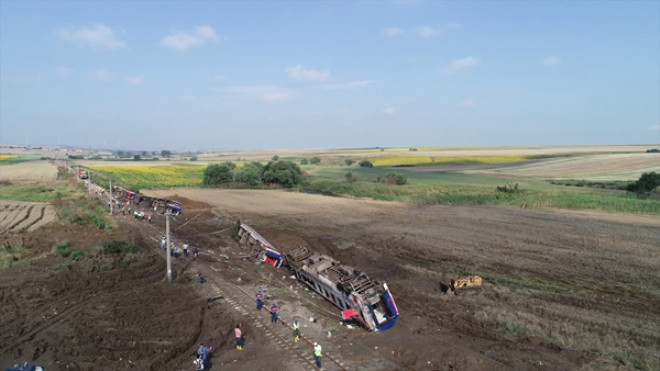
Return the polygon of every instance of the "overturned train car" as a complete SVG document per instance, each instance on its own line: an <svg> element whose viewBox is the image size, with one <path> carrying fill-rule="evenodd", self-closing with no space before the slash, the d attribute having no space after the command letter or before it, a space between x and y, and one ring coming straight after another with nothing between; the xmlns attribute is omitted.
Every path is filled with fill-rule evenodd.
<svg viewBox="0 0 660 371"><path fill-rule="evenodd" d="M328 256L314 253L304 246L300 246L284 256L271 244L251 227L239 221L236 224L235 234L247 252L247 257L254 261L270 265L276 268L286 264L294 273L297 279L342 310L342 317L346 320L353 320L372 331L381 331L392 327L400 315L393 297L386 284L371 280L367 274L345 265Z"/></svg>
<svg viewBox="0 0 660 371"><path fill-rule="evenodd" d="M395 323L399 316L399 312L393 298L386 284L371 280L367 274L344 264L328 256L311 252L304 246L300 246L286 255L286 263L299 280L341 309L343 318L356 320L371 331L380 331L388 329Z"/></svg>

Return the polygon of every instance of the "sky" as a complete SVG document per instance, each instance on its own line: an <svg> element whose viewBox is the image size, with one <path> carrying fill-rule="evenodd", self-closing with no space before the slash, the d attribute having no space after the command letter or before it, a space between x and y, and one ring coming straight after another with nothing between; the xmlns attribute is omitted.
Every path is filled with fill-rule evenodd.
<svg viewBox="0 0 660 371"><path fill-rule="evenodd" d="M56 1L0 0L0 144L29 145L63 145L112 149L189 150L238 150L450 146L513 146L635 144L660 144L660 1L276 1Z"/></svg>

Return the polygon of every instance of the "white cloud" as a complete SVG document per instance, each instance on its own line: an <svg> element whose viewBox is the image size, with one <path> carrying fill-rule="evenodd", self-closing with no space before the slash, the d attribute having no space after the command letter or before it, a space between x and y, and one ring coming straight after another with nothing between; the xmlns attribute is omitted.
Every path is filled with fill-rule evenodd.
<svg viewBox="0 0 660 371"><path fill-rule="evenodd" d="M474 107L475 105L474 101L472 100L465 100L460 103L461 106L466 107Z"/></svg>
<svg viewBox="0 0 660 371"><path fill-rule="evenodd" d="M394 115L395 113L395 109L392 107L391 107L384 109L382 112L385 114L390 115Z"/></svg>
<svg viewBox="0 0 660 371"><path fill-rule="evenodd" d="M120 49L126 46L125 42L116 39L113 30L110 28L101 24L93 24L93 27L82 27L76 30L69 27L57 29L56 34L60 39L82 47L86 46L94 49L99 48L110 50L115 50Z"/></svg>
<svg viewBox="0 0 660 371"><path fill-rule="evenodd" d="M393 38L400 36L405 35L405 31L399 28L391 27L381 31L381 35L386 37Z"/></svg>
<svg viewBox="0 0 660 371"><path fill-rule="evenodd" d="M224 76L220 74L219 74L214 77L214 81L219 82L227 80L228 79Z"/></svg>
<svg viewBox="0 0 660 371"><path fill-rule="evenodd" d="M446 66L443 71L448 74L454 74L464 70L466 70L481 63L479 60L472 57L465 57L467 58L459 59L455 60Z"/></svg>
<svg viewBox="0 0 660 371"><path fill-rule="evenodd" d="M143 85L145 82L145 78L142 76L137 76L133 77L129 77L126 79L127 83L131 84L132 85Z"/></svg>
<svg viewBox="0 0 660 371"><path fill-rule="evenodd" d="M431 27L427 26L420 26L415 28L413 32L417 35L424 38L430 38L428 37L438 36L442 33L440 29L435 29Z"/></svg>
<svg viewBox="0 0 660 371"><path fill-rule="evenodd" d="M318 87L321 89L326 90L351 90L365 87L371 84L375 83L375 81L364 80L358 81L346 83L325 84Z"/></svg>
<svg viewBox="0 0 660 371"><path fill-rule="evenodd" d="M319 71L312 69L306 69L299 65L298 66L287 69L287 72L290 77L296 80L306 82L323 82L328 81L331 77L330 72L326 71Z"/></svg>
<svg viewBox="0 0 660 371"><path fill-rule="evenodd" d="M64 66L59 66L55 68L54 73L57 77L66 77L70 75L73 70L71 68Z"/></svg>
<svg viewBox="0 0 660 371"><path fill-rule="evenodd" d="M264 94L263 99L267 101L280 102L289 100L293 97L291 93L283 92L275 92L273 93Z"/></svg>
<svg viewBox="0 0 660 371"><path fill-rule="evenodd" d="M191 95L182 95L180 99L185 102L192 102L196 100L195 96Z"/></svg>
<svg viewBox="0 0 660 371"><path fill-rule="evenodd" d="M560 64L561 63L561 59L559 57L555 56L549 56L545 58L544 58L542 62L544 66L556 66Z"/></svg>
<svg viewBox="0 0 660 371"><path fill-rule="evenodd" d="M106 70L97 70L94 76L97 81L107 82L112 81L112 76L110 72Z"/></svg>
<svg viewBox="0 0 660 371"><path fill-rule="evenodd" d="M660 125L653 125L649 128L652 130L656 131L660 131Z"/></svg>
<svg viewBox="0 0 660 371"><path fill-rule="evenodd" d="M208 90L221 94L222 99L246 99L263 100L273 102L280 102L293 99L296 96L294 92L281 89L275 86L267 85L244 85L242 86L229 86L218 88L212 88Z"/></svg>
<svg viewBox="0 0 660 371"><path fill-rule="evenodd" d="M186 32L182 32L166 36L161 39L160 44L166 47L174 49L178 51L185 51L190 47L203 44L209 41L219 42L220 38L216 34L215 30L211 27L207 25L197 26L191 33Z"/></svg>

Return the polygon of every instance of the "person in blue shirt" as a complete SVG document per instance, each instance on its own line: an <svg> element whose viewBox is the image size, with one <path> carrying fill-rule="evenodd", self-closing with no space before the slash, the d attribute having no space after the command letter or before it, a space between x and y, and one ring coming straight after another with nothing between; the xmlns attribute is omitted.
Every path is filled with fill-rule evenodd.
<svg viewBox="0 0 660 371"><path fill-rule="evenodd" d="M209 347L205 347L201 342L197 352L200 357L201 357L204 364L204 369L208 369L209 368L208 359L208 354L211 350L213 348Z"/></svg>

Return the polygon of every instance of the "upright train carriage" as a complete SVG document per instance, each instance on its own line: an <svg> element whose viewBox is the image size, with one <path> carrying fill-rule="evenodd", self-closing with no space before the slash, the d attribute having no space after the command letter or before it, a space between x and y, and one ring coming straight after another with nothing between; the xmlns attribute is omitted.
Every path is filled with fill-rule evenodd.
<svg viewBox="0 0 660 371"><path fill-rule="evenodd" d="M381 331L389 328L395 323L400 315L393 298L386 284L371 280L367 274L349 266L343 265L338 261L328 256L310 252L307 247L301 246L291 251L284 256L278 251L264 238L251 227L238 221L235 233L241 243L248 251L248 257L254 261L270 265L276 268L285 263L294 273L298 280L304 283L316 292L342 310L342 317L346 320L353 320L359 323L371 331Z"/></svg>

